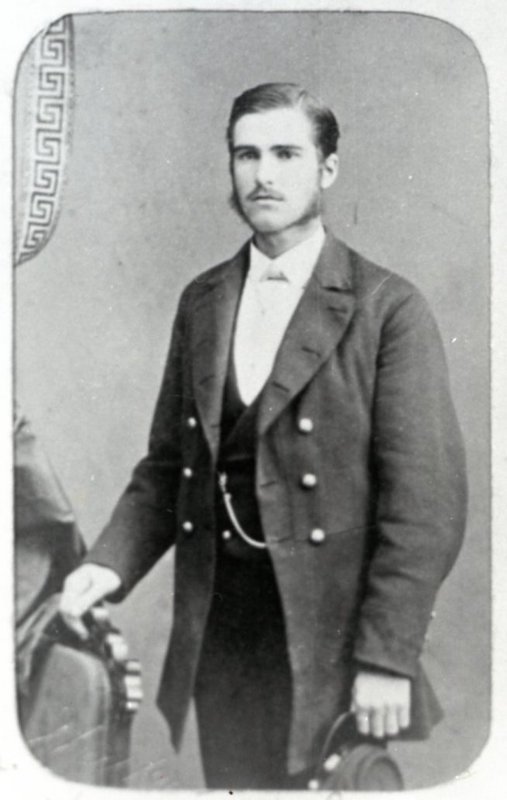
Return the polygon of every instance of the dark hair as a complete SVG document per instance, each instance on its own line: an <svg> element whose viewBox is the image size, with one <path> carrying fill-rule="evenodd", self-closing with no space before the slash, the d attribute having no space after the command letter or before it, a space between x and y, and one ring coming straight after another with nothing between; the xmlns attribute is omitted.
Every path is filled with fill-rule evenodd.
<svg viewBox="0 0 507 800"><path fill-rule="evenodd" d="M261 112L281 108L299 108L305 113L312 124L314 132L315 143L324 158L337 151L339 135L339 127L335 116L331 110L298 84L290 83L265 83L247 90L235 99L232 106L226 133L229 151L232 152L234 126L241 117L247 114Z"/></svg>

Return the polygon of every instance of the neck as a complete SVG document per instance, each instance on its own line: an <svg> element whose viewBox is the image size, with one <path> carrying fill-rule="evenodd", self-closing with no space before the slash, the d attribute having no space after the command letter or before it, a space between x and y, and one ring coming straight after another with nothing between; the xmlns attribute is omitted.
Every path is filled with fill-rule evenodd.
<svg viewBox="0 0 507 800"><path fill-rule="evenodd" d="M317 216L296 227L286 229L273 233L267 233L256 231L254 237L254 241L257 248L269 258L274 259L311 237L318 229L322 224L321 217Z"/></svg>

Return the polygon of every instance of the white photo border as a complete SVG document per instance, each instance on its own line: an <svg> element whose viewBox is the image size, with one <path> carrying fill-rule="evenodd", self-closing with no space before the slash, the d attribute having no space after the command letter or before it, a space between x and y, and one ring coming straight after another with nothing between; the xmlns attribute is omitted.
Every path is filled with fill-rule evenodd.
<svg viewBox="0 0 507 800"><path fill-rule="evenodd" d="M53 775L32 758L18 730L15 701L13 630L12 442L12 271L13 255L12 144L14 83L18 63L32 38L53 21L66 14L102 12L194 10L279 11L344 11L403 12L437 18L456 27L473 41L483 61L489 83L491 175L491 242L492 468L493 687L491 735L485 749L464 775L447 784L416 791L421 800L497 798L507 789L506 717L507 703L507 540L502 527L507 517L507 456L505 452L507 408L507 330L505 308L507 304L507 271L505 261L507 250L507 72L507 11L504 0L352 0L341 2L264 0L169 2L146 0L19 0L5 4L0 11L0 198L0 360L2 371L0 386L0 468L2 537L0 619L1 642L0 659L0 793L7 798L37 798L41 800L94 800L124 798L126 790L131 800L161 799L174 794L178 799L227 795L223 792L176 790L132 790L100 788L67 782ZM290 792L290 798L307 797L307 792ZM244 792L241 796L266 797L264 793Z"/></svg>

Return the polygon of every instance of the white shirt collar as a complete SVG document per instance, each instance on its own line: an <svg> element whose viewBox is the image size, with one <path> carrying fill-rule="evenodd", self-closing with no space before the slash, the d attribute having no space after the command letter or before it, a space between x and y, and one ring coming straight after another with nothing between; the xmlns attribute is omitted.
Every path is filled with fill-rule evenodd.
<svg viewBox="0 0 507 800"><path fill-rule="evenodd" d="M325 239L325 231L321 224L312 235L299 244L293 247L274 259L270 259L257 248L252 240L250 244L250 254L248 280L260 281L263 274L270 265L282 270L288 281L296 287L303 288L307 283L316 264Z"/></svg>

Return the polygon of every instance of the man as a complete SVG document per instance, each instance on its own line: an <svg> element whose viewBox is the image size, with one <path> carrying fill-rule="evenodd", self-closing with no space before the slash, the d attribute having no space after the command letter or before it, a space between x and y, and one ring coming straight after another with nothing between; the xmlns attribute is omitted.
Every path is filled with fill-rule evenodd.
<svg viewBox="0 0 507 800"><path fill-rule="evenodd" d="M109 523L82 566L68 579L60 608L69 625L83 634L81 615L102 597L121 599L172 544L176 543L174 623L158 701L171 726L175 746L179 745L190 698L195 697L206 785L231 789L305 787L331 723L351 707L360 732L382 738L400 735L424 739L440 716L440 708L418 664L437 590L457 556L464 529L466 497L464 453L451 399L441 341L426 303L408 281L372 264L323 230L322 195L336 180L338 125L332 112L295 84L265 84L247 91L234 101L228 128L233 205L255 234L236 256L193 280L182 295L151 431L148 455L140 462Z"/></svg>

